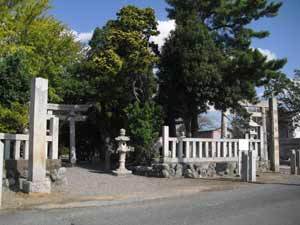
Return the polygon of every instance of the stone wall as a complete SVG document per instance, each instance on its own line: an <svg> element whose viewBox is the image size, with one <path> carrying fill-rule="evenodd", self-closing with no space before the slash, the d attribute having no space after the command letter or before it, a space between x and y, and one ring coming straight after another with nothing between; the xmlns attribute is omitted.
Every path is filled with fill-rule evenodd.
<svg viewBox="0 0 300 225"><path fill-rule="evenodd" d="M201 163L194 163L196 164L188 163L172 163L154 164L150 167L143 166L139 166L132 168L134 174L138 175L154 177L160 177L167 178L174 177L197 178L213 177L217 175L228 175L233 176L237 174L237 163L235 162L218 163L212 162L205 162Z"/></svg>
<svg viewBox="0 0 300 225"><path fill-rule="evenodd" d="M158 163L151 166L137 166L129 169L133 170L133 174L137 175L153 177L158 177L165 178L176 177L181 178L179 177L192 178L205 178L219 176L238 176L238 162L203 162L201 163ZM257 161L256 166L257 164L257 172L266 172L270 170L270 161Z"/></svg>
<svg viewBox="0 0 300 225"><path fill-rule="evenodd" d="M5 160L4 163L4 171L3 175L5 179L5 186L15 189L15 188L18 189L19 181L19 179L27 179L28 177L28 160ZM57 160L48 159L46 165L47 170L47 174L49 177L61 168L61 160Z"/></svg>

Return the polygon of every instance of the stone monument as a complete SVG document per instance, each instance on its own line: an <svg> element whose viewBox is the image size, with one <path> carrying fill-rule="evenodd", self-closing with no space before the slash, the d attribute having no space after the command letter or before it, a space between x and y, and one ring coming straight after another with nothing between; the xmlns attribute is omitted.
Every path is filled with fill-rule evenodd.
<svg viewBox="0 0 300 225"><path fill-rule="evenodd" d="M22 186L24 192L29 193L51 193L51 184L50 180L46 178L46 158L47 158L45 149L47 145L46 132L47 111L48 91L48 80L41 78L33 78L31 86L30 111L29 153L29 173L28 180L24 181Z"/></svg>
<svg viewBox="0 0 300 225"><path fill-rule="evenodd" d="M126 153L134 150L127 145L127 142L131 139L124 134L126 134L126 130L125 129L121 129L120 132L120 136L116 137L115 139L118 143L117 153L119 153L119 167L118 169L113 171L113 174L119 176L132 174L132 171L126 169L125 165L126 159Z"/></svg>
<svg viewBox="0 0 300 225"><path fill-rule="evenodd" d="M269 109L271 121L271 147L270 156L271 170L275 172L279 172L280 165L279 162L279 140L278 121L278 114L277 103L277 99L273 97L269 99Z"/></svg>

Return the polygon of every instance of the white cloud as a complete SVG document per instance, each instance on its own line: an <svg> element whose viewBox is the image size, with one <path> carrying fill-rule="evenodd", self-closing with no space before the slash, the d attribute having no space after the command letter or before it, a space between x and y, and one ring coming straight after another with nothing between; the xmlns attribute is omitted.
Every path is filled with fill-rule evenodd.
<svg viewBox="0 0 300 225"><path fill-rule="evenodd" d="M266 56L268 61L277 59L277 58L276 54L267 49L265 49L257 48L258 52L259 50L261 54L262 53L265 57Z"/></svg>
<svg viewBox="0 0 300 225"><path fill-rule="evenodd" d="M160 49L164 44L166 37L167 39L171 31L175 29L175 21L173 20L167 20L165 21L158 21L158 27L157 27L160 33L158 36L154 36L149 39L158 45ZM81 33L74 30L72 32L75 37L76 41L80 41L82 43L86 43L92 38L93 32L94 31L88 32L83 32Z"/></svg>
<svg viewBox="0 0 300 225"><path fill-rule="evenodd" d="M75 37L75 40L80 42L83 43L87 43L91 40L93 33L93 31L89 32L84 32L80 33L74 30L72 32Z"/></svg>
<svg viewBox="0 0 300 225"><path fill-rule="evenodd" d="M165 21L158 21L158 31L161 33L157 36L152 36L150 40L157 44L159 47L160 48L162 47L165 41L165 39L169 37L171 31L175 29L175 20L167 20Z"/></svg>

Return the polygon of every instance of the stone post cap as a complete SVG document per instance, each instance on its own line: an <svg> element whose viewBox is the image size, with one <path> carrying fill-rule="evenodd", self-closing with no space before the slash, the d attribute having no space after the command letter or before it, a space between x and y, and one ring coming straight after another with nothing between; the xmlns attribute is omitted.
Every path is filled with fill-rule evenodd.
<svg viewBox="0 0 300 225"><path fill-rule="evenodd" d="M126 130L122 128L121 130L120 128L120 136L119 136L114 139L117 141L125 141L126 142L130 140L131 139L127 136L125 136L126 134Z"/></svg>
<svg viewBox="0 0 300 225"><path fill-rule="evenodd" d="M239 146L239 150L242 151L248 151L249 149L249 140L247 139L239 139L238 142Z"/></svg>
<svg viewBox="0 0 300 225"><path fill-rule="evenodd" d="M126 130L122 128L121 130L120 128L120 136L125 136L126 134Z"/></svg>

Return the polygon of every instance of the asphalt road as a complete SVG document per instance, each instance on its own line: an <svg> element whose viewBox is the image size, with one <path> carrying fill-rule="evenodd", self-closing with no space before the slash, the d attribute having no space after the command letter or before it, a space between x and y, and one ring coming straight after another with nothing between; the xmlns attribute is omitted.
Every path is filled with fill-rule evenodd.
<svg viewBox="0 0 300 225"><path fill-rule="evenodd" d="M46 210L14 212L0 214L0 225L88 225L191 225L294 225L300 225L300 179L284 184L266 184L252 185L236 190L212 192L202 192L196 195L170 199L165 199L135 203L101 207Z"/></svg>

